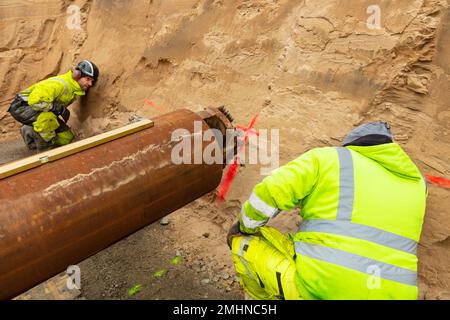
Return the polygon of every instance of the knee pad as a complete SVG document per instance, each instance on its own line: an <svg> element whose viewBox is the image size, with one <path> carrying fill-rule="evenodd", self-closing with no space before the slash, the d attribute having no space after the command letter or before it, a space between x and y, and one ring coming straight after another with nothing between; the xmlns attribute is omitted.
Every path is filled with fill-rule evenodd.
<svg viewBox="0 0 450 320"><path fill-rule="evenodd" d="M33 121L33 128L45 141L49 141L53 139L55 136L55 130L59 127L59 123L57 119L56 115L51 112L42 112L42 114L41 112L34 123Z"/></svg>

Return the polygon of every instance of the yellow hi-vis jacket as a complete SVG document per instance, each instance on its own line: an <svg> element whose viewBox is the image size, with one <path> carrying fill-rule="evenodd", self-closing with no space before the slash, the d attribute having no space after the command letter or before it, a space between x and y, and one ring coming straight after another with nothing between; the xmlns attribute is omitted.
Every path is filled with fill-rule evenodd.
<svg viewBox="0 0 450 320"><path fill-rule="evenodd" d="M80 86L77 81L73 79L71 70L64 74L49 78L39 82L20 92L19 95L23 100L28 102L28 105L36 111L42 111L46 112L51 110L53 102L56 102L63 106L67 107L69 105L75 100L76 96L80 96L85 95L85 93Z"/></svg>
<svg viewBox="0 0 450 320"><path fill-rule="evenodd" d="M270 219L280 212L300 207L303 220L298 231L293 237L296 255L296 287L304 299L417 299L417 261L416 251L422 228L427 196L426 183L417 167L397 143L364 147L350 146L343 148L319 148L311 150L288 164L277 169L255 187L249 200L243 206L240 217L241 231L253 234Z"/></svg>

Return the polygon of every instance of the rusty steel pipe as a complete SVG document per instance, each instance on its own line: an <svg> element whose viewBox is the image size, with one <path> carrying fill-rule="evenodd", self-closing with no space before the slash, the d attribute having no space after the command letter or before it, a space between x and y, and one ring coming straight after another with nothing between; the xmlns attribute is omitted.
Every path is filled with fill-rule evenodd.
<svg viewBox="0 0 450 320"><path fill-rule="evenodd" d="M184 128L194 133L194 121L201 121L203 132L212 125L221 130L232 127L226 116L217 109L208 109L197 114L187 110L177 111L155 118L153 127L18 174L0 180L0 299L12 298L105 248L128 235L215 189L221 181L223 164L193 164L174 165L171 160L171 150L175 144L171 140L171 134L175 129Z"/></svg>

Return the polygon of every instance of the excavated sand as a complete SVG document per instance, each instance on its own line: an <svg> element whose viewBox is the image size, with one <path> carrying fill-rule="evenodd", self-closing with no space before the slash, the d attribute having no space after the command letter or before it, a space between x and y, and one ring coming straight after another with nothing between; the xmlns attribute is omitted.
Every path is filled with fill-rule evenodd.
<svg viewBox="0 0 450 320"><path fill-rule="evenodd" d="M450 0L343 1L245 0L138 0L134 1L116 0L35 1L3 0L0 5L0 106L1 149L3 162L23 154L15 149L22 147L18 134L18 126L6 112L10 99L20 90L43 78L66 71L81 58L91 59L101 68L101 77L96 87L79 103L73 104L71 124L82 139L124 125L135 114L150 118L182 107L197 111L204 107L226 105L239 124L246 125L259 112L258 128L280 129L280 166L313 147L338 145L343 136L356 125L373 120L390 121L396 139L407 151L423 173L450 178ZM231 260L225 240L226 232L255 184L262 179L259 165L242 166L224 205L217 208L210 194L170 215L170 224L165 227L155 223L80 264L83 272L83 295L88 298L127 298L126 290L136 282L151 278L151 271L157 271L163 249L168 257L178 250L185 256L185 266L163 280L141 292L139 298L206 298L222 299L242 298L242 293L231 275ZM450 190L430 185L425 223L419 247L420 299L450 299ZM381 16L380 29L369 29L367 22L371 15L367 10L370 5L379 5ZM74 13L66 11L71 4L81 8L80 30L68 29L67 23ZM285 231L297 229L295 214L289 213L284 220L280 215L275 223ZM183 291L180 279L192 279ZM151 101L156 107L145 104L144 99Z"/></svg>

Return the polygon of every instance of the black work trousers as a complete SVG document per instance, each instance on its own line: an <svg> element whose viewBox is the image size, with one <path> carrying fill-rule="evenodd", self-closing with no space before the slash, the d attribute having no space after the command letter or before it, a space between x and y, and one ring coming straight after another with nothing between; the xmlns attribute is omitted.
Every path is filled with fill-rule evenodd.
<svg viewBox="0 0 450 320"><path fill-rule="evenodd" d="M8 111L12 116L14 119L21 123L25 125L33 126L33 122L35 122L40 112L34 110L29 106L27 101L25 101L17 95L14 100L11 104L8 110Z"/></svg>

